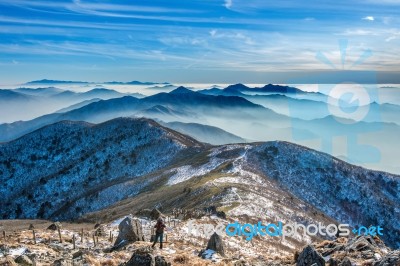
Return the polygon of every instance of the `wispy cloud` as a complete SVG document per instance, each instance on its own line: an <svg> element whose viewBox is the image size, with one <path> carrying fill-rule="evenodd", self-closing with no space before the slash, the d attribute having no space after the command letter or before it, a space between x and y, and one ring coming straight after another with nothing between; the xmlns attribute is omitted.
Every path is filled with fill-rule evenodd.
<svg viewBox="0 0 400 266"><path fill-rule="evenodd" d="M395 66L395 62L400 60L398 44L399 30L395 28L399 21L395 8L391 8L393 1L387 0L382 3L370 3L373 9L356 1L339 0L335 2L312 0L298 0L272 1L259 0L177 1L172 0L167 4L160 1L150 5L147 0L136 0L131 3L121 0L109 1L87 0L62 0L58 1L42 0L0 0L0 58L9 64L14 60L21 63L12 66L16 69L29 64L41 69L59 69L60 74L73 64L83 68L96 65L98 69L106 70L117 75L122 68L153 69L149 73L154 76L154 69L160 69L160 73L166 73L170 70L191 69L210 71L217 69L227 71L253 71L312 70L325 68L315 58L316 52L337 50L337 39L345 36L361 51L367 49L373 50L375 56L366 65L372 69L377 68L391 70L400 68ZM339 53L326 53L331 60L340 60ZM51 63L52 67L43 68Z"/></svg>
<svg viewBox="0 0 400 266"><path fill-rule="evenodd" d="M393 29L389 30L389 32L390 36L385 39L386 42L388 42L398 39L400 39L400 30L394 29Z"/></svg>
<svg viewBox="0 0 400 266"><path fill-rule="evenodd" d="M362 20L373 21L376 19L372 16L365 16L367 17L363 17Z"/></svg>
<svg viewBox="0 0 400 266"><path fill-rule="evenodd" d="M347 29L343 32L338 34L338 35L349 36L366 36L377 35L379 34L375 31L370 30L366 29Z"/></svg>

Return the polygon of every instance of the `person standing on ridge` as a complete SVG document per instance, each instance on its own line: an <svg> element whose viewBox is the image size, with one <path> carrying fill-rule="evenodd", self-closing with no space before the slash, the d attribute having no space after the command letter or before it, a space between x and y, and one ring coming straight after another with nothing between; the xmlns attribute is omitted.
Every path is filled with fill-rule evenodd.
<svg viewBox="0 0 400 266"><path fill-rule="evenodd" d="M159 217L155 226L153 227L156 228L156 234L154 239L154 243L153 243L152 247L153 249L156 244L159 237L160 239L160 249L162 249L163 239L164 229L166 226L162 218L160 217Z"/></svg>

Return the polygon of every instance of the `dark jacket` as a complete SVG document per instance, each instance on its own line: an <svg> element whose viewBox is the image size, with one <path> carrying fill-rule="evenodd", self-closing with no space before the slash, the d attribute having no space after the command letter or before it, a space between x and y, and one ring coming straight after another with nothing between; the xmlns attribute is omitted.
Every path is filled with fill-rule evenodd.
<svg viewBox="0 0 400 266"><path fill-rule="evenodd" d="M156 228L156 233L164 233L164 228L166 227L165 223L161 220L158 220L155 226L153 227Z"/></svg>

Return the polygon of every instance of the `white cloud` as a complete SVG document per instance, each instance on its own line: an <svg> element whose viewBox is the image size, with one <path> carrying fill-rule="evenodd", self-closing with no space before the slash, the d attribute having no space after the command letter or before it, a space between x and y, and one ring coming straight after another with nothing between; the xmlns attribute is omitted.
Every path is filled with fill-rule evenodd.
<svg viewBox="0 0 400 266"><path fill-rule="evenodd" d="M374 21L375 20L373 16L367 16L363 18L361 19L363 20Z"/></svg>
<svg viewBox="0 0 400 266"><path fill-rule="evenodd" d="M233 4L232 0L224 0L224 6L228 9L230 9L231 8Z"/></svg>
<svg viewBox="0 0 400 266"><path fill-rule="evenodd" d="M214 29L209 32L212 37L213 37L217 34L217 30Z"/></svg>

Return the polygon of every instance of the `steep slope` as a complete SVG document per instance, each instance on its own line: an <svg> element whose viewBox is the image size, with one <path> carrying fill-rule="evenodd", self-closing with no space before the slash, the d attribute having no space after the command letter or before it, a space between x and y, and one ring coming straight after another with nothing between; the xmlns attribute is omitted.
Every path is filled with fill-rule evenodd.
<svg viewBox="0 0 400 266"><path fill-rule="evenodd" d="M326 154L309 149L305 147L285 142L269 142L263 143L224 145L206 150L188 158L182 158L178 164L159 172L154 185L149 185L145 191L135 197L124 200L114 206L100 212L86 215L90 219L104 219L104 216L114 212L116 216L158 206L169 212L174 208L199 209L212 205L228 212L229 216L238 221L255 223L260 219L272 222L297 223L307 224L314 223L345 223L354 228L361 226L382 226L385 231L383 238L391 246L400 246L399 238L400 220L400 177L389 173L374 171L351 165ZM308 239L305 237L288 240L285 245L291 246Z"/></svg>
<svg viewBox="0 0 400 266"><path fill-rule="evenodd" d="M0 176L2 201L0 203L3 218L48 218L52 217L63 218L72 218L90 210L98 210L126 197L139 193L141 188L150 180L143 180L135 185L127 187L119 186L121 182L129 180L133 182L138 178L168 165L179 155L192 150L203 149L204 145L191 138L161 126L153 121L144 119L119 118L101 124L95 125L82 122L60 122L40 129L14 141L0 145Z"/></svg>
<svg viewBox="0 0 400 266"><path fill-rule="evenodd" d="M277 181L295 196L300 197L326 214L338 220L354 225L375 226L380 225L386 230L385 239L391 244L399 247L400 227L400 176L393 175L383 172L373 171L346 163L331 156L300 146L285 142L271 142L259 146L249 151L247 155L247 167L252 168Z"/></svg>

